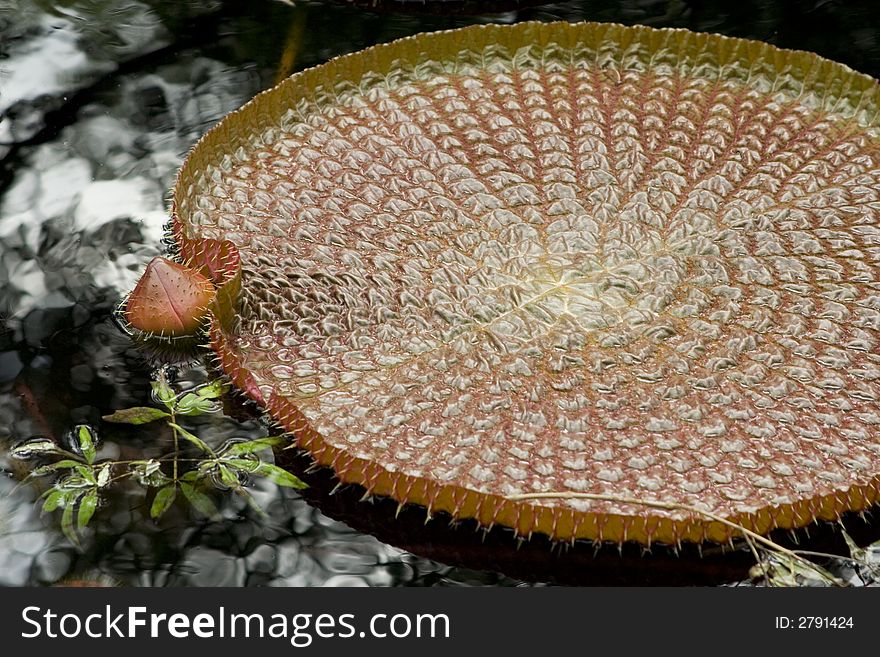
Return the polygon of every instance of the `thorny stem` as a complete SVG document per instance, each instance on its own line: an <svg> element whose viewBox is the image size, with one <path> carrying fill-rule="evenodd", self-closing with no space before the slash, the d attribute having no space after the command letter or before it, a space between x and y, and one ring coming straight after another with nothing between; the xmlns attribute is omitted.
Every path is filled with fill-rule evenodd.
<svg viewBox="0 0 880 657"><path fill-rule="evenodd" d="M786 548L757 533L714 513L687 504L666 502L612 495L561 491L557 492L529 493L507 496L509 501L519 501L541 499L582 499L613 502L646 506L652 508L676 511L685 511L700 515L741 532L752 549L753 554L757 555L750 541L760 544L771 551L784 555L811 568L827 580L827 577L816 565L796 552Z"/></svg>

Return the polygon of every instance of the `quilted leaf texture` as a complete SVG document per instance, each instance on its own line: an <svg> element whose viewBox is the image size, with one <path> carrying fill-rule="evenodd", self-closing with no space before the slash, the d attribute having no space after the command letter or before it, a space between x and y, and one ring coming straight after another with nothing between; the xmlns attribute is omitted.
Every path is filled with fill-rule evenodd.
<svg viewBox="0 0 880 657"><path fill-rule="evenodd" d="M235 321L213 322L212 344L224 369L341 479L405 502L560 539L660 541L725 541L738 531L692 509L696 508L759 532L795 527L867 508L880 498L880 355L880 154L877 82L815 55L712 35L598 24L526 23L421 35L340 58L295 75L226 118L195 147L180 173L174 192L175 234L185 254L209 240L232 243L242 268ZM510 500L515 494L580 493L660 502L689 508L666 509L612 500L554 498Z"/></svg>

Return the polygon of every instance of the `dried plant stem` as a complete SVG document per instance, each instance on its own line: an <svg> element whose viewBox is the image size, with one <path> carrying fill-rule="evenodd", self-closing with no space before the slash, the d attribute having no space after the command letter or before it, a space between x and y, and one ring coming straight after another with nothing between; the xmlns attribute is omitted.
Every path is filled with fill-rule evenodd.
<svg viewBox="0 0 880 657"><path fill-rule="evenodd" d="M509 501L519 501L543 499L581 499L639 505L659 509L675 511L684 511L697 514L736 530L742 534L757 560L759 564L764 564L759 558L754 545L759 544L772 552L778 553L805 565L814 570L827 580L827 576L818 566L794 551L786 548L766 537L714 513L687 504L666 502L613 495L560 491L556 492L530 493L506 496ZM764 571L766 576L766 568L762 565Z"/></svg>

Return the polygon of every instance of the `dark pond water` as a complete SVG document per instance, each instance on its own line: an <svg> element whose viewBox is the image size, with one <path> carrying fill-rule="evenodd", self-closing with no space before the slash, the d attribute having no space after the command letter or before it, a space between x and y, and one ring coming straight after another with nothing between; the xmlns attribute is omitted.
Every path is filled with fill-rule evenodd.
<svg viewBox="0 0 880 657"><path fill-rule="evenodd" d="M286 75L337 55L410 34L486 21L593 20L680 27L765 40L780 46L811 50L880 77L880 6L872 2L689 2L670 0L603 0L546 5L506 2L501 13L444 15L442 6L398 1L391 11L369 11L343 3L260 1L114 0L0 1L0 365L0 466L16 476L0 477L0 585L42 585L82 578L137 585L518 585L522 581L494 572L501 569L526 579L562 581L583 562L540 547L518 551L510 536L492 537L482 547L449 548L441 526L419 536L386 530L394 513L366 522L341 494L320 511L311 504L328 498L319 478L305 497L256 481L253 493L266 515L259 515L233 496L223 496L222 520L207 521L179 503L158 523L151 521L142 488L122 486L103 500L79 551L60 533L57 515L40 516L34 502L41 489L17 484L31 464L7 458L8 446L38 435L62 441L79 422L96 427L102 438L101 458L136 458L167 446L170 435L157 429L121 430L100 421L112 409L150 403L151 362L114 324L111 313L151 257L161 252L167 192L188 149L216 121ZM237 421L217 413L193 424L216 445L227 439L265 435L265 426L236 412ZM205 377L203 368L177 369L179 385L194 385ZM649 566L636 569L627 583L654 582ZM543 559L544 565L533 569L511 566ZM481 561L472 555L488 549L494 558ZM465 3L468 9L486 10L486 3ZM411 551L383 543L373 533ZM422 518L401 527L425 525Z"/></svg>

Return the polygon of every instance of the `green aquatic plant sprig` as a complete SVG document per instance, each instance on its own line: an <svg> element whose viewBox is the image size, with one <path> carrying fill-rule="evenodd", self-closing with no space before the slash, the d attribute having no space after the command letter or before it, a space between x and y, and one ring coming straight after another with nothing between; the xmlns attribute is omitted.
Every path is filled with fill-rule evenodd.
<svg viewBox="0 0 880 657"><path fill-rule="evenodd" d="M263 513L246 487L251 477L263 477L280 486L292 488L305 488L305 484L295 476L261 458L261 454L284 442L285 436L270 436L247 440L231 440L215 448L182 424L183 418L218 412L220 408L219 400L228 388L224 382L215 380L188 391L176 392L161 373L152 386L157 405L126 408L104 416L103 421L115 424L140 425L161 421L165 422L173 438L172 451L157 458L122 460L98 460L98 441L96 431L88 425L79 425L70 433L69 450L48 438L36 438L17 445L9 455L22 459L42 457L58 459L32 469L28 478L56 475L52 484L41 496L43 513L61 510L61 530L75 546L81 547L80 534L89 524L100 504L102 489L114 483L129 480L155 492L150 507L150 516L157 521L171 508L180 493L198 513L212 518L220 515L217 507L207 490L214 489L231 491L242 498L258 512ZM195 456L184 456L195 449Z"/></svg>
<svg viewBox="0 0 880 657"><path fill-rule="evenodd" d="M30 458L38 456L57 456L60 460L37 467L30 473L29 478L54 474L59 475L53 485L40 497L43 501L42 509L45 513L62 510L61 529L74 545L80 546L78 534L91 520L99 504L99 491L113 481L112 471L114 462L95 462L97 453L95 436L92 429L86 425L78 425L72 433L73 449L67 450L48 438L39 438L22 443L11 450L11 455L18 458Z"/></svg>

